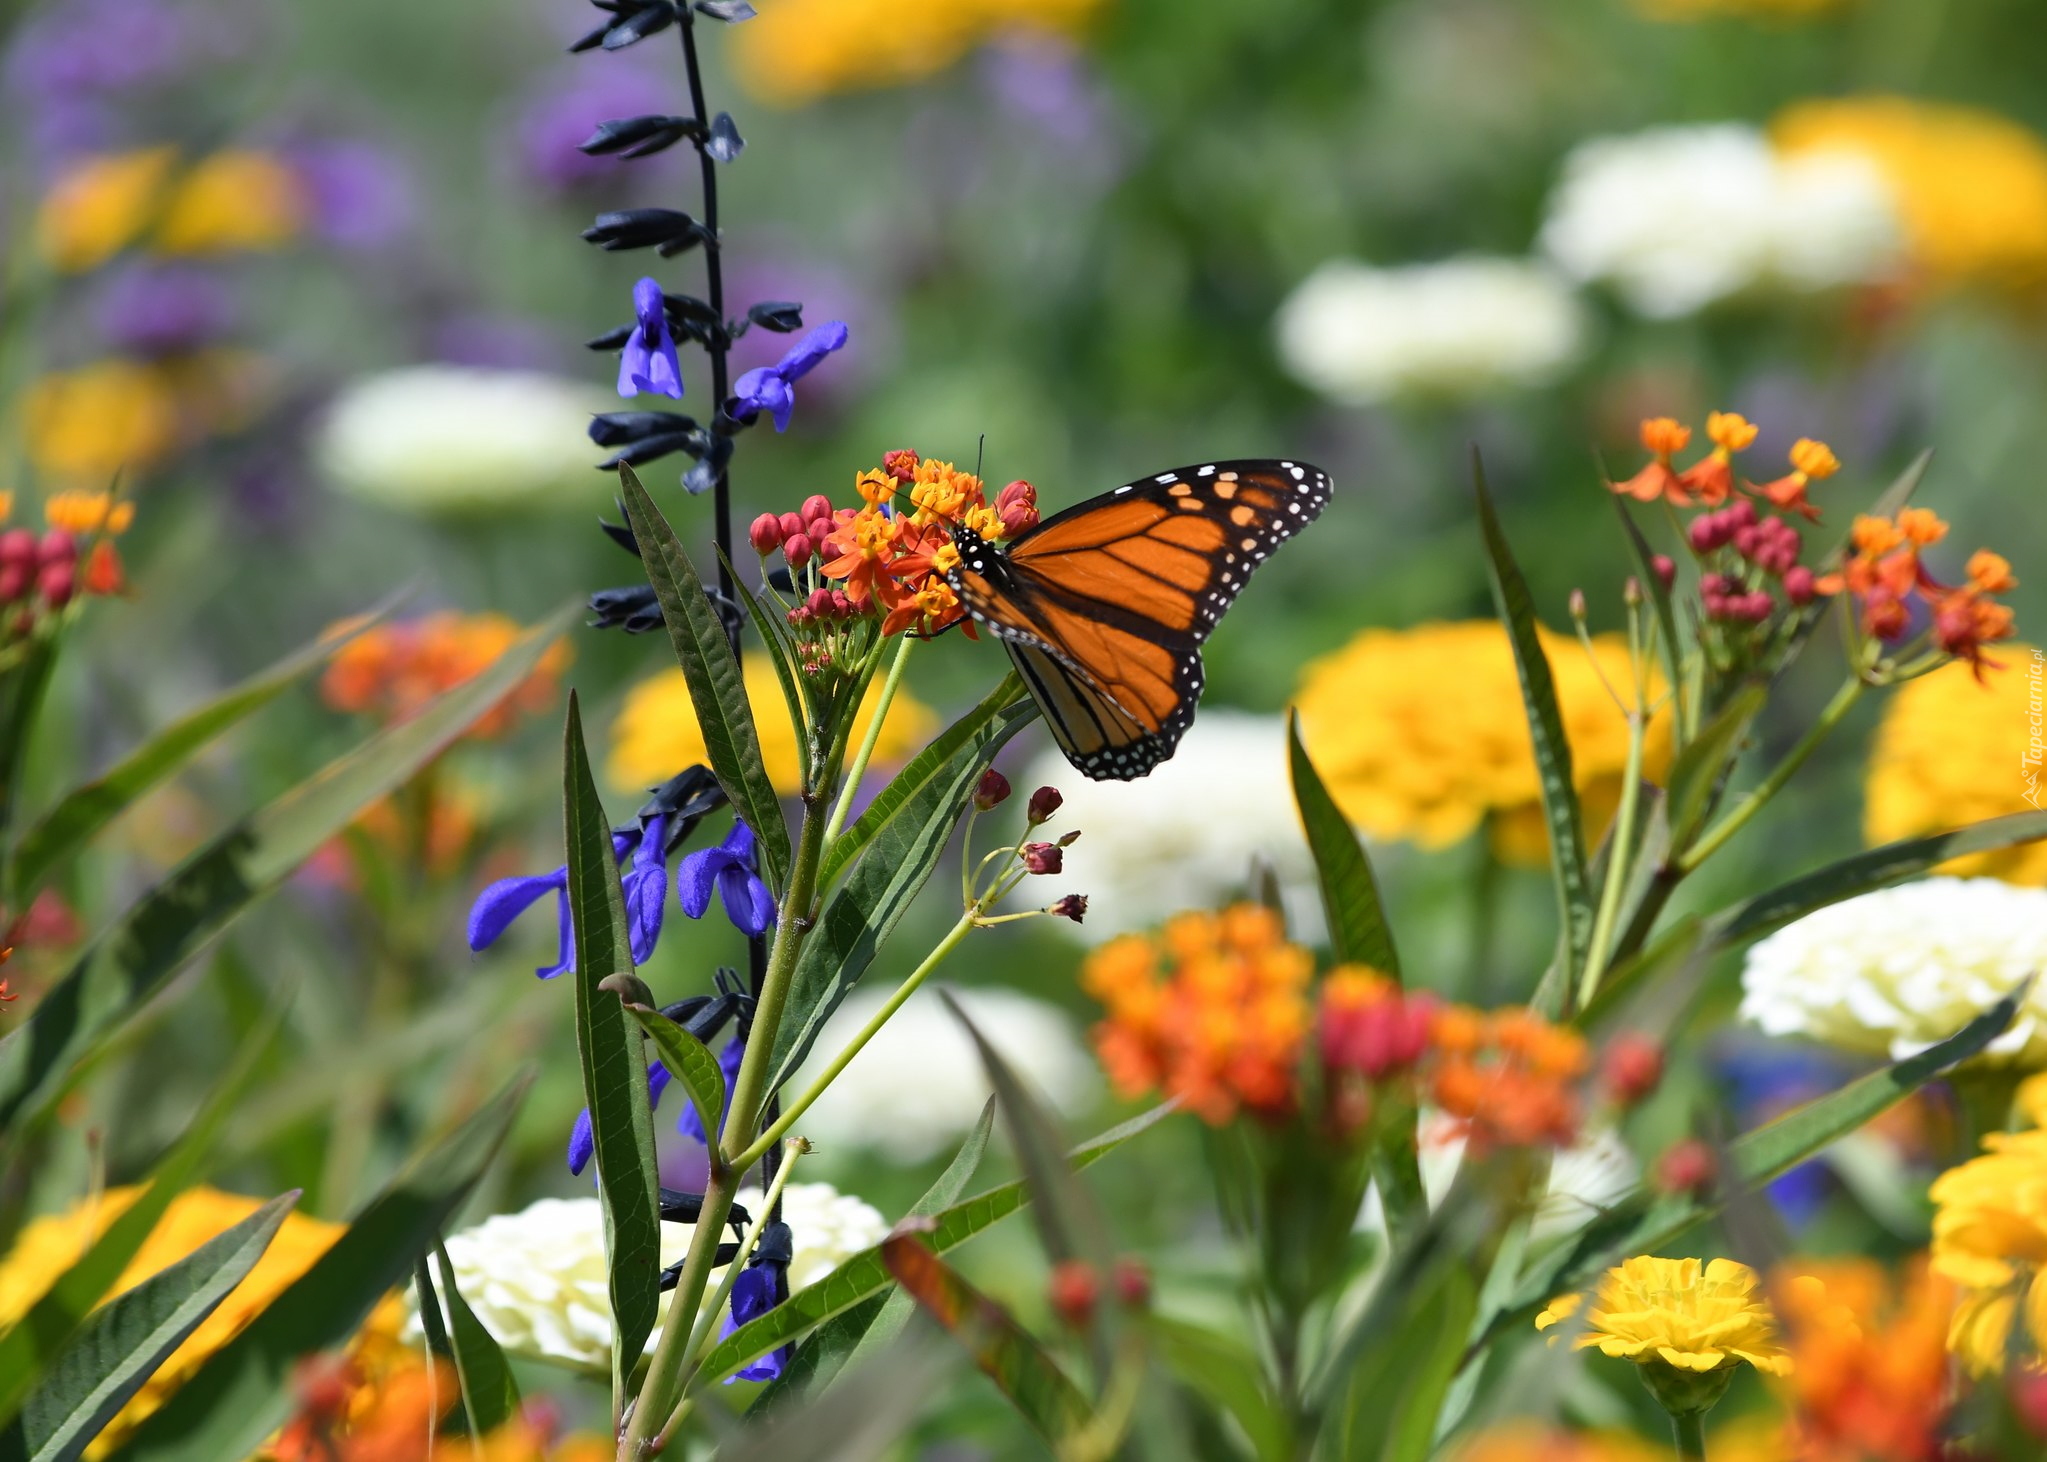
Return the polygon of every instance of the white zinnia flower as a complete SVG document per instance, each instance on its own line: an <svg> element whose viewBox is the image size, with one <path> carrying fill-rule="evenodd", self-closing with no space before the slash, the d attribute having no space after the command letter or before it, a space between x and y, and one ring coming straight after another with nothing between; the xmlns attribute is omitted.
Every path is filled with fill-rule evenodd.
<svg viewBox="0 0 2047 1462"><path fill-rule="evenodd" d="M501 1346L512 1355L600 1370L607 1368L613 1338L600 1201L594 1197L541 1199L520 1212L494 1216L447 1239L448 1254L461 1295ZM818 1281L851 1256L877 1244L887 1235L888 1225L873 1207L824 1183L791 1183L783 1190L784 1218L793 1233L794 1258L787 1275L792 1292ZM666 1267L683 1259L695 1228L690 1224L662 1223L661 1263ZM738 1194L738 1205L759 1219L762 1192L750 1188ZM417 1290L408 1290L407 1334L418 1335ZM714 1272L707 1299L722 1270ZM658 1325L648 1346L660 1339Z"/></svg>
<svg viewBox="0 0 2047 1462"><path fill-rule="evenodd" d="M357 380L343 389L329 408L314 450L323 475L344 493L394 508L425 513L505 507L567 489L590 489L597 452L586 434L592 415L607 408L603 394L580 382L537 373L431 365L394 370Z"/></svg>
<svg viewBox="0 0 2047 1462"><path fill-rule="evenodd" d="M1581 354L1586 331L1584 311L1566 284L1545 265L1520 260L1476 256L1384 269L1345 259L1326 262L1294 289L1277 316L1278 351L1285 367L1302 382L1342 403L1363 404L1403 395L1468 395L1549 381Z"/></svg>
<svg viewBox="0 0 2047 1462"><path fill-rule="evenodd" d="M829 1155L843 1148L879 1151L900 1164L918 1163L955 1147L976 1122L992 1090L972 1039L928 985L909 998L802 1118L794 1129ZM1056 1006L1012 990L977 986L948 991L995 1049L1060 1113L1077 1116L1093 1103L1100 1087L1096 1067L1076 1037L1072 1020ZM799 1090L868 1023L893 992L877 971L826 1022L797 1086Z"/></svg>
<svg viewBox="0 0 2047 1462"><path fill-rule="evenodd" d="M1756 944L1746 958L1741 1015L1772 1035L1806 1036L1844 1049L1897 1060L1944 1040L2012 990L2024 977L2047 971L2047 889L2018 887L1997 880L1942 877L1872 892L1813 912ZM2037 983L2011 1028L1991 1042L1985 1056L2025 1067L2047 1066L2047 987Z"/></svg>
<svg viewBox="0 0 2047 1462"><path fill-rule="evenodd" d="M1093 781L1080 777L1056 750L1048 750L1031 764L1017 785L1019 796L1040 785L1055 785L1065 797L1054 828L1080 830L1079 840L1066 850L1059 889L1085 893L1090 900L1084 924L1054 920L1061 930L1092 943L1150 927L1183 910L1217 907L1247 894L1253 853L1262 855L1277 874L1294 937L1314 942L1323 924L1314 870L1296 811L1288 763L1285 721L1280 717L1225 710L1204 710L1170 759L1138 782ZM1032 879L1016 895L1035 895Z"/></svg>
<svg viewBox="0 0 2047 1462"><path fill-rule="evenodd" d="M1759 131L1744 124L1660 128L1584 142L1569 154L1541 231L1541 248L1568 274L1581 281L1609 281L1635 311L1653 318L1677 318L1744 291L1773 285L1808 290L1884 277L1896 260L1902 233L1893 194L1868 160L1838 151L1782 158Z"/></svg>

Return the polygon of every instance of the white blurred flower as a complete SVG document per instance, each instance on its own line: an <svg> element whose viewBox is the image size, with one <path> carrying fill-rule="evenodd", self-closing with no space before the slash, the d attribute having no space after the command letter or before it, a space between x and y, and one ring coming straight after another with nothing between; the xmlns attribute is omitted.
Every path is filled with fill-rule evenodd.
<svg viewBox="0 0 2047 1462"><path fill-rule="evenodd" d="M2047 889L2018 887L1995 879L1932 878L1852 898L1812 913L1754 945L1746 960L1741 1015L1770 1035L1807 1037L1851 1051L1897 1060L1946 1039L2029 976L2047 969ZM2047 1066L2047 988L2036 985L2011 1028L1991 1042L1983 1059L2031 1068Z"/></svg>
<svg viewBox="0 0 2047 1462"><path fill-rule="evenodd" d="M494 1216L447 1239L447 1248L459 1291L485 1327L509 1354L602 1371L608 1367L612 1336L600 1201L593 1196L570 1199L543 1199L518 1212ZM826 1184L793 1182L784 1189L784 1217L792 1232L795 1255L788 1274L792 1291L817 1282L849 1257L881 1242L889 1227L875 1208ZM683 1259L695 1226L663 1222L661 1261L665 1267ZM738 1205L759 1218L761 1191L747 1188L737 1196ZM407 1335L419 1335L416 1290L408 1290ZM659 1341L658 1326L648 1346Z"/></svg>
<svg viewBox="0 0 2047 1462"><path fill-rule="evenodd" d="M1610 1128L1584 1133L1575 1146L1558 1151L1552 1160L1548 1180L1530 1230L1530 1241L1539 1244L1574 1233L1626 1196L1639 1183L1640 1166L1619 1133ZM1466 1143L1457 1122L1442 1113L1425 1111L1418 1122L1418 1153L1424 1189L1431 1208L1439 1205L1451 1188L1463 1160ZM1384 1235L1383 1210L1376 1187L1369 1191L1358 1224Z"/></svg>
<svg viewBox="0 0 2047 1462"><path fill-rule="evenodd" d="M1902 234L1894 196L1877 169L1866 159L1843 152L1819 152L1787 158L1776 153L1761 132L1743 124L1659 128L1584 142L1568 155L1541 231L1541 248L1577 281L1609 281L1636 312L1654 318L1676 318L1747 290L1770 287L1811 290L1885 277L1897 260Z"/></svg>
<svg viewBox="0 0 2047 1462"><path fill-rule="evenodd" d="M918 1163L955 1147L976 1122L992 1090L971 1039L928 985L907 1000L797 1124L796 1130L829 1155L843 1148L877 1151L902 1164ZM1100 1087L1095 1065L1076 1037L1072 1020L1056 1006L1012 990L976 986L948 991L998 1052L1061 1113L1077 1116L1093 1103ZM809 1080L868 1023L893 992L872 972L866 984L847 998L822 1029L797 1089Z"/></svg>
<svg viewBox="0 0 2047 1462"><path fill-rule="evenodd" d="M602 393L583 383L536 373L436 365L400 369L362 378L345 387L329 407L314 449L325 478L346 494L405 511L428 513L507 507L567 489L590 490L597 453L586 433L592 415L607 408Z"/></svg>
<svg viewBox="0 0 2047 1462"><path fill-rule="evenodd" d="M1585 312L1565 282L1543 263L1472 256L1433 263L1383 268L1347 260L1329 260L1299 285L1282 305L1276 321L1279 355L1288 371L1307 385L1340 402L1359 405L1402 395L1472 395L1551 380L1582 353L1586 331Z"/></svg>
<svg viewBox="0 0 2047 1462"><path fill-rule="evenodd" d="M1283 718L1228 710L1204 710L1170 759L1138 782L1093 781L1080 777L1056 750L1046 750L1016 783L1020 798L1039 785L1055 785L1065 797L1054 828L1080 830L1081 838L1065 851L1064 874L1057 892L1080 891L1090 900L1084 924L1054 920L1059 929L1091 943L1150 927L1183 910L1216 907L1246 895L1254 852L1274 867L1294 937L1312 942L1321 935L1322 919L1313 866L1294 806Z"/></svg>

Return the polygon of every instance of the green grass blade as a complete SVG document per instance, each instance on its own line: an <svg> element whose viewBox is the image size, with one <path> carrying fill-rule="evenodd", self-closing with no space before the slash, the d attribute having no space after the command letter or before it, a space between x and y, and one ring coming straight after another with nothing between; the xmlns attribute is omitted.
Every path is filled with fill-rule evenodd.
<svg viewBox="0 0 2047 1462"><path fill-rule="evenodd" d="M1401 974L1399 959L1368 855L1314 766L1300 737L1298 712L1288 712L1289 760L1297 807L1317 869L1321 897L1329 925L1332 950L1338 962L1366 964L1398 980Z"/></svg>

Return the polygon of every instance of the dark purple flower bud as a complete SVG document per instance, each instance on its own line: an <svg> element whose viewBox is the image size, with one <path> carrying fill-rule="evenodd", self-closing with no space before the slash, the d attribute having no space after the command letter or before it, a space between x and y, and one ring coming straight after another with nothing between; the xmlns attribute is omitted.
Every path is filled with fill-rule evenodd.
<svg viewBox="0 0 2047 1462"><path fill-rule="evenodd" d="M709 240L709 232L690 215L679 210L659 208L645 208L609 212L599 215L580 236L610 253L654 246L663 257L672 257Z"/></svg>
<svg viewBox="0 0 2047 1462"><path fill-rule="evenodd" d="M590 596L589 606L595 617L589 627L623 630L626 634L640 634L662 627L664 622L654 590L647 584L596 591Z"/></svg>
<svg viewBox="0 0 2047 1462"><path fill-rule="evenodd" d="M1084 895L1070 894L1063 897L1050 907L1048 912L1055 916L1069 919L1077 924L1082 923L1088 907L1088 897Z"/></svg>
<svg viewBox="0 0 2047 1462"><path fill-rule="evenodd" d="M777 333L790 333L802 327L802 304L789 301L765 301L751 306L747 312L747 317L753 324Z"/></svg>
<svg viewBox="0 0 2047 1462"><path fill-rule="evenodd" d="M977 809L984 812L991 810L1006 800L1011 794L1010 784L1004 776L992 767L984 771L977 785L974 800Z"/></svg>
<svg viewBox="0 0 2047 1462"><path fill-rule="evenodd" d="M1054 816L1063 804L1063 798L1057 789L1049 786L1041 786L1031 796L1027 805L1027 820L1033 825L1044 823Z"/></svg>
<svg viewBox="0 0 2047 1462"><path fill-rule="evenodd" d="M662 151L683 139L697 135L698 127L693 117L659 114L652 114L600 122L591 136L578 145L578 150L591 156L614 155L626 158L635 158Z"/></svg>
<svg viewBox="0 0 2047 1462"><path fill-rule="evenodd" d="M703 151L717 162L729 163L739 158L745 144L730 113L721 112L712 119L708 136L703 143Z"/></svg>
<svg viewBox="0 0 2047 1462"><path fill-rule="evenodd" d="M694 9L709 18L727 23L738 23L753 18L758 12L748 0L694 0Z"/></svg>
<svg viewBox="0 0 2047 1462"><path fill-rule="evenodd" d="M677 12L669 0L645 0L640 4L618 3L604 4L599 7L612 13L613 18L580 38L568 48L573 54L601 46L608 51L622 49L664 29L677 20Z"/></svg>
<svg viewBox="0 0 2047 1462"><path fill-rule="evenodd" d="M1041 841L1024 844L1018 854L1028 873L1035 875L1058 874L1063 870L1063 850L1056 844Z"/></svg>
<svg viewBox="0 0 2047 1462"><path fill-rule="evenodd" d="M1077 829L1064 835L1057 840L1057 846L1063 849L1070 846L1080 838L1082 832Z"/></svg>

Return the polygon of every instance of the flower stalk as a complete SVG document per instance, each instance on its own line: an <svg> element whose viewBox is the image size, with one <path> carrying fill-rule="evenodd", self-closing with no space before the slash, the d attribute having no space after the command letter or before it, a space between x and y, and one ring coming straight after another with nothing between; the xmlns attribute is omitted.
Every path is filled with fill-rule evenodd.
<svg viewBox="0 0 2047 1462"><path fill-rule="evenodd" d="M1703 1436L1703 1413L1694 1412L1672 1417L1676 1454L1680 1462L1703 1462L1705 1455Z"/></svg>
<svg viewBox="0 0 2047 1462"><path fill-rule="evenodd" d="M824 832L824 841L828 845L835 841L847 821L852 803L865 774L880 736L881 730L901 683L912 646L917 642L913 637L905 635L900 638L876 707L846 775L837 801Z"/></svg>
<svg viewBox="0 0 2047 1462"><path fill-rule="evenodd" d="M1676 860L1676 866L1683 875L1697 869L1754 818L1766 803L1787 784L1825 739L1851 711L1869 686L1859 673L1846 680L1806 733L1755 788Z"/></svg>

